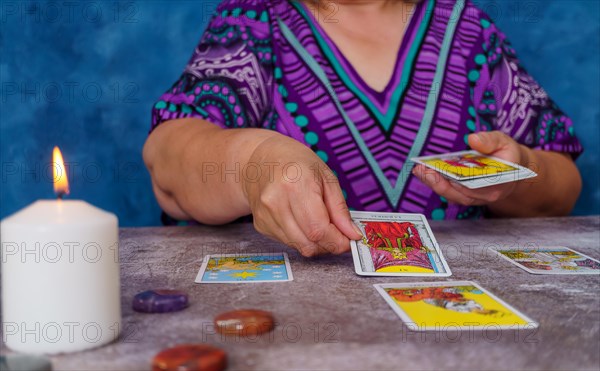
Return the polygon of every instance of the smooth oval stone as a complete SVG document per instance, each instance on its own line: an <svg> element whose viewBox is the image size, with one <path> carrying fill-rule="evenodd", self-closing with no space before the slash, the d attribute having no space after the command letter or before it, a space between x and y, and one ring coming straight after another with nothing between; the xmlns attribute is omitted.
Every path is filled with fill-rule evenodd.
<svg viewBox="0 0 600 371"><path fill-rule="evenodd" d="M216 317L214 321L217 331L222 334L231 335L253 336L271 331L274 326L274 319L272 313L260 310L244 309L223 313Z"/></svg>
<svg viewBox="0 0 600 371"><path fill-rule="evenodd" d="M47 358L42 356L37 356L21 354L10 354L12 355L0 356L0 370L5 371L52 371L52 365L51 361Z"/></svg>
<svg viewBox="0 0 600 371"><path fill-rule="evenodd" d="M148 290L135 295L132 305L133 310L146 313L161 313L178 311L188 307L188 295L182 291L174 290Z"/></svg>
<svg viewBox="0 0 600 371"><path fill-rule="evenodd" d="M152 367L153 371L193 371L197 370L210 371L220 371L226 369L226 353L221 349L205 344L184 344L165 349L154 356L152 363Z"/></svg>

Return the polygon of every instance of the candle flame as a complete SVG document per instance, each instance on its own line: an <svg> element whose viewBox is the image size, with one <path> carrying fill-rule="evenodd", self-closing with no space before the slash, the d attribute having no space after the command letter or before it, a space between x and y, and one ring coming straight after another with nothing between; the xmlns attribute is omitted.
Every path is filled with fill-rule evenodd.
<svg viewBox="0 0 600 371"><path fill-rule="evenodd" d="M54 147L53 152L53 171L54 187L54 191L58 198L61 198L65 195L69 194L69 186L68 182L66 169L64 163L62 155L58 147Z"/></svg>

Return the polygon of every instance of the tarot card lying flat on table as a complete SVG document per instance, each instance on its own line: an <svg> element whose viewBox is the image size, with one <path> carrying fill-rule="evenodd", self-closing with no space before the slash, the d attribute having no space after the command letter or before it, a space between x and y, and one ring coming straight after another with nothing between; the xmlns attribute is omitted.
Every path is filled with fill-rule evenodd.
<svg viewBox="0 0 600 371"><path fill-rule="evenodd" d="M512 249L496 249L495 251L506 260L528 272L534 274L561 275L567 274L574 275L579 275L600 274L600 262L574 250L564 247L530 247L532 248Z"/></svg>
<svg viewBox="0 0 600 371"><path fill-rule="evenodd" d="M436 171L455 182L471 189L475 189L531 178L538 175L531 170L520 165L491 156L484 155L476 151L470 151L463 151L439 155L427 156L412 158L413 162L421 164Z"/></svg>
<svg viewBox="0 0 600 371"><path fill-rule="evenodd" d="M452 282L430 282L375 284L374 286L377 290L410 330L422 331L437 330L507 329L532 329L539 327L537 323L477 284L469 281L456 281Z"/></svg>
<svg viewBox="0 0 600 371"><path fill-rule="evenodd" d="M370 276L439 276L446 277L452 275L425 217L420 214L410 214L363 212L352 211L351 216L354 222L360 229L363 234L362 241L351 241L351 247L356 274Z"/></svg>
<svg viewBox="0 0 600 371"><path fill-rule="evenodd" d="M195 280L196 283L231 283L264 282L291 281L293 278L287 253L258 253L256 254L217 254L205 256L203 263Z"/></svg>

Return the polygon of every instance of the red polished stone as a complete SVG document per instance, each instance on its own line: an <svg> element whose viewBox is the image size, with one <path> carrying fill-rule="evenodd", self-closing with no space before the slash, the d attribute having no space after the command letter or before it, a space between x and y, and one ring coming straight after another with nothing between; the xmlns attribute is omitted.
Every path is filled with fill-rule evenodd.
<svg viewBox="0 0 600 371"><path fill-rule="evenodd" d="M271 331L274 326L274 319L272 313L260 310L244 309L223 313L216 317L214 321L217 331L222 334L231 335L253 336Z"/></svg>
<svg viewBox="0 0 600 371"><path fill-rule="evenodd" d="M182 344L174 347L165 349L154 356L152 363L152 371L194 371L198 370L209 371L220 371L226 369L226 353L221 349L205 344Z"/></svg>

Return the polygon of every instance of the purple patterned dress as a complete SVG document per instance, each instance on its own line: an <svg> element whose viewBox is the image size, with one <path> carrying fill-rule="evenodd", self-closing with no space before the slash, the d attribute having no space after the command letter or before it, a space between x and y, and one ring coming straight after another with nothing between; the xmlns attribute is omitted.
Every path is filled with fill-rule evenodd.
<svg viewBox="0 0 600 371"><path fill-rule="evenodd" d="M226 0L220 4L183 74L170 90L162 96L153 108L152 129L166 120L188 117L199 117L225 128L256 127L275 130L306 144L337 174L349 207L358 210L422 213L432 219L481 218L485 209L450 204L410 174L413 165L407 158L468 149L466 138L470 132L500 130L524 145L537 149L570 153L576 156L583 150L574 134L572 122L555 104L520 64L510 43L486 15L467 0L425 0L418 3L410 19L397 59L395 71L387 87L380 93L366 84L320 26L307 5L296 1L274 0Z"/></svg>

